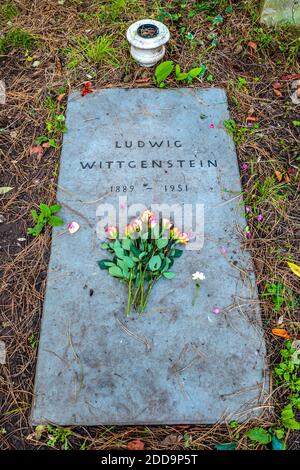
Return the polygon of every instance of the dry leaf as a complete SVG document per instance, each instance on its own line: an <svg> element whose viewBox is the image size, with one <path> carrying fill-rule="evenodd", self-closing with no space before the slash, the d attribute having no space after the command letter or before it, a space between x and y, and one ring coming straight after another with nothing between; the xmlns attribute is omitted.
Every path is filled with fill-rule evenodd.
<svg viewBox="0 0 300 470"><path fill-rule="evenodd" d="M283 176L281 172L279 171L275 171L276 179L277 177L278 182L281 182L283 178Z"/></svg>
<svg viewBox="0 0 300 470"><path fill-rule="evenodd" d="M247 116L246 120L247 124L249 122L258 122L259 120L259 118L252 116Z"/></svg>
<svg viewBox="0 0 300 470"><path fill-rule="evenodd" d="M288 174L285 174L284 178L287 184L288 183L290 182L290 178Z"/></svg>
<svg viewBox="0 0 300 470"><path fill-rule="evenodd" d="M249 41L248 43L248 47L254 51L258 50L257 49L257 43L252 41Z"/></svg>
<svg viewBox="0 0 300 470"><path fill-rule="evenodd" d="M274 94L278 97L282 97L283 96L282 92L278 89L273 88L273 90Z"/></svg>
<svg viewBox="0 0 300 470"><path fill-rule="evenodd" d="M127 446L127 449L130 450L144 450L144 442L138 439L136 439L134 440L129 442Z"/></svg>
<svg viewBox="0 0 300 470"><path fill-rule="evenodd" d="M287 263L292 272L298 277L300 277L300 266L298 266L298 265L294 263L289 262Z"/></svg>
<svg viewBox="0 0 300 470"><path fill-rule="evenodd" d="M44 150L42 146L40 145L32 145L29 150L30 156L37 155L35 156L42 157L44 153Z"/></svg>
<svg viewBox="0 0 300 470"><path fill-rule="evenodd" d="M148 83L150 80L149 76L148 78L144 78L138 79L135 80L136 83Z"/></svg>
<svg viewBox="0 0 300 470"><path fill-rule="evenodd" d="M283 85L279 82L275 82L272 84L272 88L275 89L282 89L283 87Z"/></svg>
<svg viewBox="0 0 300 470"><path fill-rule="evenodd" d="M273 328L272 331L273 335L287 339L290 339L290 337L287 331L287 330L279 328Z"/></svg>
<svg viewBox="0 0 300 470"><path fill-rule="evenodd" d="M175 446L179 444L182 440L182 435L173 433L174 434L169 434L166 438L161 441L161 445L166 447Z"/></svg>
<svg viewBox="0 0 300 470"><path fill-rule="evenodd" d="M0 195L1 195L5 194L13 189L12 187L4 186L5 187L0 187Z"/></svg>
<svg viewBox="0 0 300 470"><path fill-rule="evenodd" d="M64 93L60 94L57 98L57 100L60 104L61 102L64 98L66 95L67 94Z"/></svg>
<svg viewBox="0 0 300 470"><path fill-rule="evenodd" d="M292 73L294 74L289 74L283 75L279 78L282 80L295 80L300 79L300 74L298 73Z"/></svg>

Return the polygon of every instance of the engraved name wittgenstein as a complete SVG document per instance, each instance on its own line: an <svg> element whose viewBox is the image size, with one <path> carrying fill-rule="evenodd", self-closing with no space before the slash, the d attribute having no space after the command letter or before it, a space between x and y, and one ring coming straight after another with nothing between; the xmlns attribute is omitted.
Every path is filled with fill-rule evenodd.
<svg viewBox="0 0 300 470"><path fill-rule="evenodd" d="M108 160L80 161L80 165L82 170L101 169L119 170L126 169L142 169L159 168L163 169L180 168L184 169L191 168L217 168L218 164L217 159L199 159L186 157L181 159L177 158L172 159L152 158L140 160L130 158L130 155L123 154L124 158L128 156L128 159L124 160ZM172 148L177 149L185 147L180 140L147 140L149 141L139 140L135 141L129 140L124 141L115 141L114 146L115 149L127 150L134 149L146 149L150 151L152 150Z"/></svg>

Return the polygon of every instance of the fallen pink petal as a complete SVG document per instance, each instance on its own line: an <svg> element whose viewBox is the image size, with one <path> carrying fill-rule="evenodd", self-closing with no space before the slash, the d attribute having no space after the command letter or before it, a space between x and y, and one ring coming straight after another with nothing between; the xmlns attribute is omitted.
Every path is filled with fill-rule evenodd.
<svg viewBox="0 0 300 470"><path fill-rule="evenodd" d="M80 226L77 222L73 221L74 222L69 223L67 227L70 234L74 234L75 233L79 230Z"/></svg>
<svg viewBox="0 0 300 470"><path fill-rule="evenodd" d="M243 163L242 165L242 169L243 171L247 171L249 167L250 166L246 163Z"/></svg>
<svg viewBox="0 0 300 470"><path fill-rule="evenodd" d="M215 315L219 315L221 312L221 308L217 307L214 307L212 311Z"/></svg>
<svg viewBox="0 0 300 470"><path fill-rule="evenodd" d="M211 123L209 127L212 129L215 127L213 123Z"/></svg>
<svg viewBox="0 0 300 470"><path fill-rule="evenodd" d="M223 256L227 254L228 252L227 248L223 246L221 247L220 248L220 252L222 256L223 254Z"/></svg>

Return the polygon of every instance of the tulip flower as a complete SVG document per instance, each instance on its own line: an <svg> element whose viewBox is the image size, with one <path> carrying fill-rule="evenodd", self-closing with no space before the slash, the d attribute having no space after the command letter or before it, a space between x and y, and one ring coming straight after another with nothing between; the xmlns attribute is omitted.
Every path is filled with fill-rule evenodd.
<svg viewBox="0 0 300 470"><path fill-rule="evenodd" d="M109 239L114 240L118 237L118 231L116 227L114 226L107 226L105 230L106 237Z"/></svg>

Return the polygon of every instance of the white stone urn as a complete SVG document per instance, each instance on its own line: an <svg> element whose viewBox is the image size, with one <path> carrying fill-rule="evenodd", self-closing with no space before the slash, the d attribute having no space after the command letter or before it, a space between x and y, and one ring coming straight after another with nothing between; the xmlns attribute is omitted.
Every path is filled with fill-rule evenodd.
<svg viewBox="0 0 300 470"><path fill-rule="evenodd" d="M127 31L127 37L128 41L131 45L131 49L130 51L132 56L141 66L148 67L152 67L164 57L165 53L165 45L170 38L170 33L168 28L161 22L150 19L143 19L132 24Z"/></svg>

